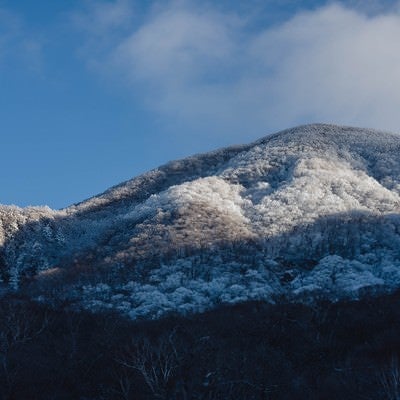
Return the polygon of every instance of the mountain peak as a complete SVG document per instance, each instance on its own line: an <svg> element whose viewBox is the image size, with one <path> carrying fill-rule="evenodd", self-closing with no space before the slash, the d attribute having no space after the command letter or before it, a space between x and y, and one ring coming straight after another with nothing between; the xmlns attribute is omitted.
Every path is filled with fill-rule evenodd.
<svg viewBox="0 0 400 400"><path fill-rule="evenodd" d="M298 298L308 293L320 293L330 298L356 297L365 290L392 290L400 285L400 159L400 136L372 130L323 124L312 124L289 129L263 138L248 145L230 147L172 162L111 188L99 195L61 211L38 209L27 210L3 208L0 216L2 223L1 279L15 288L33 279L41 297L47 298L45 287L53 287L56 278L59 285L72 285L68 298L83 307L127 307L124 313L147 316L184 307L185 311L206 309L216 302L237 302L248 299L272 300L276 295ZM150 304L144 298L150 294L157 299Z"/></svg>
<svg viewBox="0 0 400 400"><path fill-rule="evenodd" d="M170 186L179 184L185 181L215 174L226 164L236 157L241 158L247 153L256 158L256 154L250 150L259 146L274 147L280 147L288 152L293 152L312 151L348 152L355 153L363 153L367 157L374 157L373 152L377 151L377 155L389 152L396 152L400 145L400 135L374 130L329 124L315 123L292 128L267 136L247 145L237 145L202 154L197 154L181 160L175 160L135 178L119 184L107 190L101 194L67 208L68 212L87 210L96 210L98 206L102 207L115 202L142 200L146 197Z"/></svg>
<svg viewBox="0 0 400 400"><path fill-rule="evenodd" d="M360 142L368 146L366 141L377 142L384 146L388 142L394 142L398 141L400 137L398 134L371 129L320 123L303 125L281 131L272 135L269 135L261 139L257 143L265 143L276 140L285 142L285 143L293 141L306 143L307 141L318 140L318 139L327 144L335 144L339 146L348 146L354 143Z"/></svg>

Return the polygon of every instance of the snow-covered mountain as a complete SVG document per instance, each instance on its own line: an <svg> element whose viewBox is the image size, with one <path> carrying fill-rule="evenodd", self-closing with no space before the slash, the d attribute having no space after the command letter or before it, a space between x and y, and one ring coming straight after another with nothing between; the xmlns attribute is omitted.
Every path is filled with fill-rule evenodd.
<svg viewBox="0 0 400 400"><path fill-rule="evenodd" d="M292 300L355 298L365 294L392 290L400 286L400 136L372 130L319 124L298 127L269 136L249 145L232 147L175 161L114 187L99 195L60 211L34 207L25 209L4 206L0 210L1 280L14 290L25 290L42 301L68 301L77 306L96 310L115 309L133 318L159 316L169 312L184 313L208 309L218 304L260 299L275 301L281 297Z"/></svg>

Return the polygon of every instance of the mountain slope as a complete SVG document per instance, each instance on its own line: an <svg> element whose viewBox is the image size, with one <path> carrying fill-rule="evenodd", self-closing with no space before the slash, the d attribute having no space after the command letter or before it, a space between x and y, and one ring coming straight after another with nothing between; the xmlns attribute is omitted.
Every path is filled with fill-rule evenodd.
<svg viewBox="0 0 400 400"><path fill-rule="evenodd" d="M204 310L222 302L239 302L251 299L299 298L321 296L330 298L355 297L367 292L392 290L400 285L400 159L400 136L371 130L320 124L297 127L264 138L250 145L233 147L173 162L110 189L104 193L60 211L43 208L21 209L3 206L0 211L1 278L15 289L22 285L45 301L62 298L91 309L115 308L133 318L155 316L171 311L186 312Z"/></svg>

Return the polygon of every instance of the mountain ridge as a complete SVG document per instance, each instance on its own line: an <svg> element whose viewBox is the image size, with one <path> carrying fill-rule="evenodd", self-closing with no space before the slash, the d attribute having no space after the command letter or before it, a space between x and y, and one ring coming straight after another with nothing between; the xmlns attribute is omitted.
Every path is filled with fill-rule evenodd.
<svg viewBox="0 0 400 400"><path fill-rule="evenodd" d="M400 286L400 186L400 135L373 130L322 124L312 124L284 130L247 145L233 146L171 162L113 187L98 195L58 211L42 208L21 209L4 206L0 208L1 260L0 279L15 290L26 287L45 302L65 296L79 307L94 309L115 309L134 318L159 316L166 312L192 312L212 308L215 304L264 299L272 302L278 295L296 299L320 296L332 299L348 297L355 298L365 292L391 291ZM63 295L49 295L57 286Z"/></svg>
<svg viewBox="0 0 400 400"><path fill-rule="evenodd" d="M205 153L198 153L183 159L170 161L163 165L143 174L113 186L101 193L67 207L63 209L66 210L78 208L94 199L101 197L106 196L123 187L128 186L136 180L153 174L157 171L170 172L178 162L196 160L203 158L217 156L226 152L228 152L228 157L230 152L238 154L260 144L264 144L277 139L281 139L287 135L298 134L295 136L304 136L308 130L315 128L318 129L318 134L325 133L318 128L331 129L335 131L335 136L343 130L346 130L346 132L353 131L368 133L368 135L375 135L379 138L384 134L387 138L390 137L396 138L400 135L389 132L363 128L357 128L349 126L339 126L331 124L315 123L311 124L301 125L296 127L283 130L273 134L270 134L255 141L249 144L236 145L225 147Z"/></svg>

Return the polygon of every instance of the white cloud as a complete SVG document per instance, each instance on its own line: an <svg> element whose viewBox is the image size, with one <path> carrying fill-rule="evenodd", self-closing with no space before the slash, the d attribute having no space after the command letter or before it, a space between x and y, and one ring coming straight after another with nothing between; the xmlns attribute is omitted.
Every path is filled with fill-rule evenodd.
<svg viewBox="0 0 400 400"><path fill-rule="evenodd" d="M372 126L400 130L400 117L397 110L400 105L400 43L397 39L400 34L400 18L396 15L379 16L370 18L339 6L330 6L311 13L300 15L274 30L266 31L253 41L251 47L251 56L266 70L272 67L272 74L267 74L260 82L265 88L269 87L276 99L273 109L280 119L286 116L293 122L310 119Z"/></svg>
<svg viewBox="0 0 400 400"><path fill-rule="evenodd" d="M104 49L101 60L96 58L98 53L88 51L89 57L109 73L117 75L152 109L171 120L176 120L195 130L195 126L215 132L246 135L249 131L257 136L263 132L309 122L329 122L381 128L400 131L400 17L395 11L372 15L337 4L328 5L313 11L304 12L295 16L278 26L263 28L252 26L252 20L242 16L224 13L210 6L202 8L181 0L162 7L158 5L140 22L117 37ZM115 15L123 19L118 7L127 7L128 2L115 2ZM96 21L98 32L115 26L107 20L101 29Z"/></svg>

